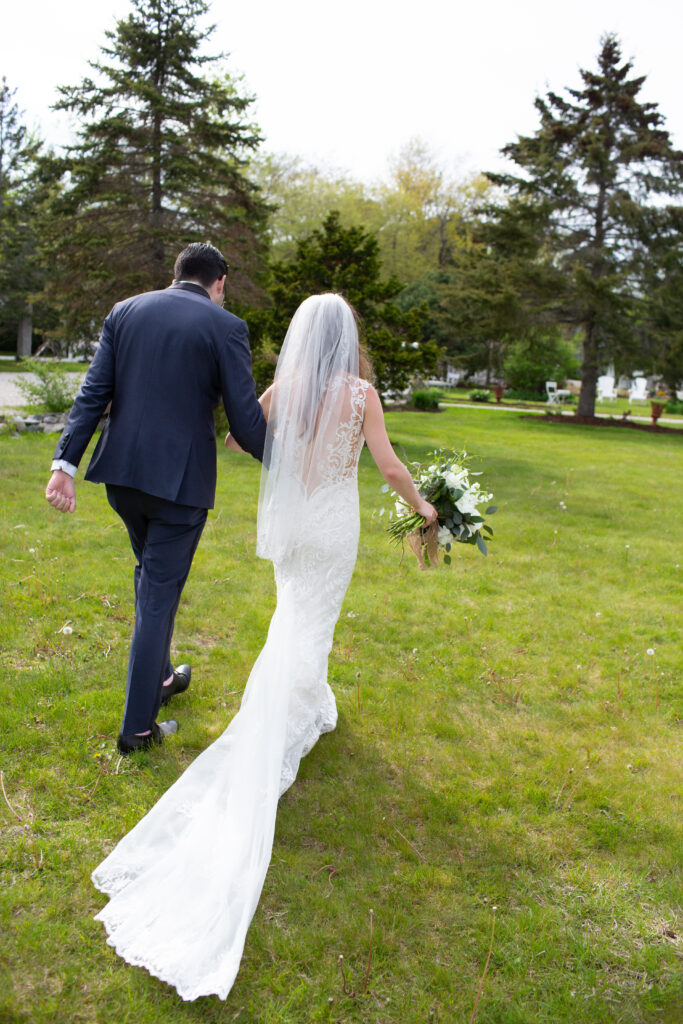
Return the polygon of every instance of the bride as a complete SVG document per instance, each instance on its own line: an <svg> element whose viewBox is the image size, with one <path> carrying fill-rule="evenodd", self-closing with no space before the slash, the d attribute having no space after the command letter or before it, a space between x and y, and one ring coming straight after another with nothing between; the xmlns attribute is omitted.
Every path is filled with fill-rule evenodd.
<svg viewBox="0 0 683 1024"><path fill-rule="evenodd" d="M355 564L359 533L357 466L364 440L386 482L431 523L437 512L418 493L407 469L395 455L386 432L379 395L363 375L369 370L361 353L354 311L339 294L326 294L307 298L293 316L278 362L274 383L260 399L269 426L258 506L257 555L273 561L278 600L265 643L249 677L239 712L219 739L203 752L92 874L94 885L111 898L96 918L105 924L109 942L120 956L174 986L185 1001L213 993L226 999L238 971L248 927L256 909L271 856L278 798L295 781L300 761L322 734L335 728L337 717L335 698L327 682L327 662L339 613ZM225 445L241 450L230 434Z"/></svg>

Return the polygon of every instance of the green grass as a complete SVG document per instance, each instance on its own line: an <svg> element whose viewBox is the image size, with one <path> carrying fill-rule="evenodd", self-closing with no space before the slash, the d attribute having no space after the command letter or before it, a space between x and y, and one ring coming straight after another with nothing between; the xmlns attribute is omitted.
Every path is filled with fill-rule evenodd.
<svg viewBox="0 0 683 1024"><path fill-rule="evenodd" d="M235 986L225 1004L212 997L185 1005L173 990L115 957L93 917L104 901L89 883L89 872L230 720L265 634L274 601L271 567L253 557L258 467L252 460L220 451L218 509L211 515L179 612L175 639L178 657L193 663L193 688L171 706L181 732L157 751L121 761L113 755L121 708L132 611L132 560L124 530L108 506L102 488L80 483L74 517L53 515L42 497L54 440L37 435L0 439L4 585L0 634L0 747L5 789L20 823L0 795L0 1021L15 1024L162 1022L468 1024L496 923L491 955L476 1014L477 1024L678 1024L683 1013L681 887L682 853L681 733L683 725L679 620L682 592L681 440L676 436L584 428L459 407L433 414L388 413L389 433L412 460L441 444L483 455L484 481L499 505L488 559L463 544L450 567L422 573L382 535L380 477L365 452L361 461L362 531L358 562L336 633L329 674L340 708L339 728L316 745L280 806L272 863ZM372 908L375 929L368 990L363 992ZM353 996L344 993L338 961L342 953Z"/></svg>

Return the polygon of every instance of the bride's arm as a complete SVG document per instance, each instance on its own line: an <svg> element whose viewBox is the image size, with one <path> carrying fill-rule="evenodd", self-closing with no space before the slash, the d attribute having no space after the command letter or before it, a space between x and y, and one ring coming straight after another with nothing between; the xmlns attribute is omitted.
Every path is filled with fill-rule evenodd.
<svg viewBox="0 0 683 1024"><path fill-rule="evenodd" d="M408 470L395 454L387 434L380 398L373 386L367 389L363 430L366 443L377 466L385 480L416 512L424 517L428 523L434 522L438 516L433 506L424 500L417 490Z"/></svg>
<svg viewBox="0 0 683 1024"><path fill-rule="evenodd" d="M268 389L262 394L258 400L263 412L266 422L268 418L273 385L270 385ZM232 450L239 452L245 451L236 441L229 431L225 439L225 446Z"/></svg>

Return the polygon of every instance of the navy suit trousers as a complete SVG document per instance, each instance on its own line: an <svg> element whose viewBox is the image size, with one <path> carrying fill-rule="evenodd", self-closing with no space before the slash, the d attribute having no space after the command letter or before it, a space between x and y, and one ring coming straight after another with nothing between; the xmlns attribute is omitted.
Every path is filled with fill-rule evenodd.
<svg viewBox="0 0 683 1024"><path fill-rule="evenodd" d="M122 734L142 733L151 728L160 708L163 681L171 675L170 647L176 613L184 585L207 518L207 509L178 504L129 487L107 484L107 496L110 504L125 523L137 562L134 573L135 595L135 621L129 660Z"/></svg>

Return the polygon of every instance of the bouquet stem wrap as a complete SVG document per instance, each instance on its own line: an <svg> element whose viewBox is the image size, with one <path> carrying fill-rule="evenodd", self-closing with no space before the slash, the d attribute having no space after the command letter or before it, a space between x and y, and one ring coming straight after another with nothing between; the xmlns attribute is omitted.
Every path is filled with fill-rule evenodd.
<svg viewBox="0 0 683 1024"><path fill-rule="evenodd" d="M406 537L409 547L416 557L420 569L425 570L433 567L437 564L438 556L438 534L439 530L438 521L430 525L411 532ZM424 556L426 550L427 561Z"/></svg>

